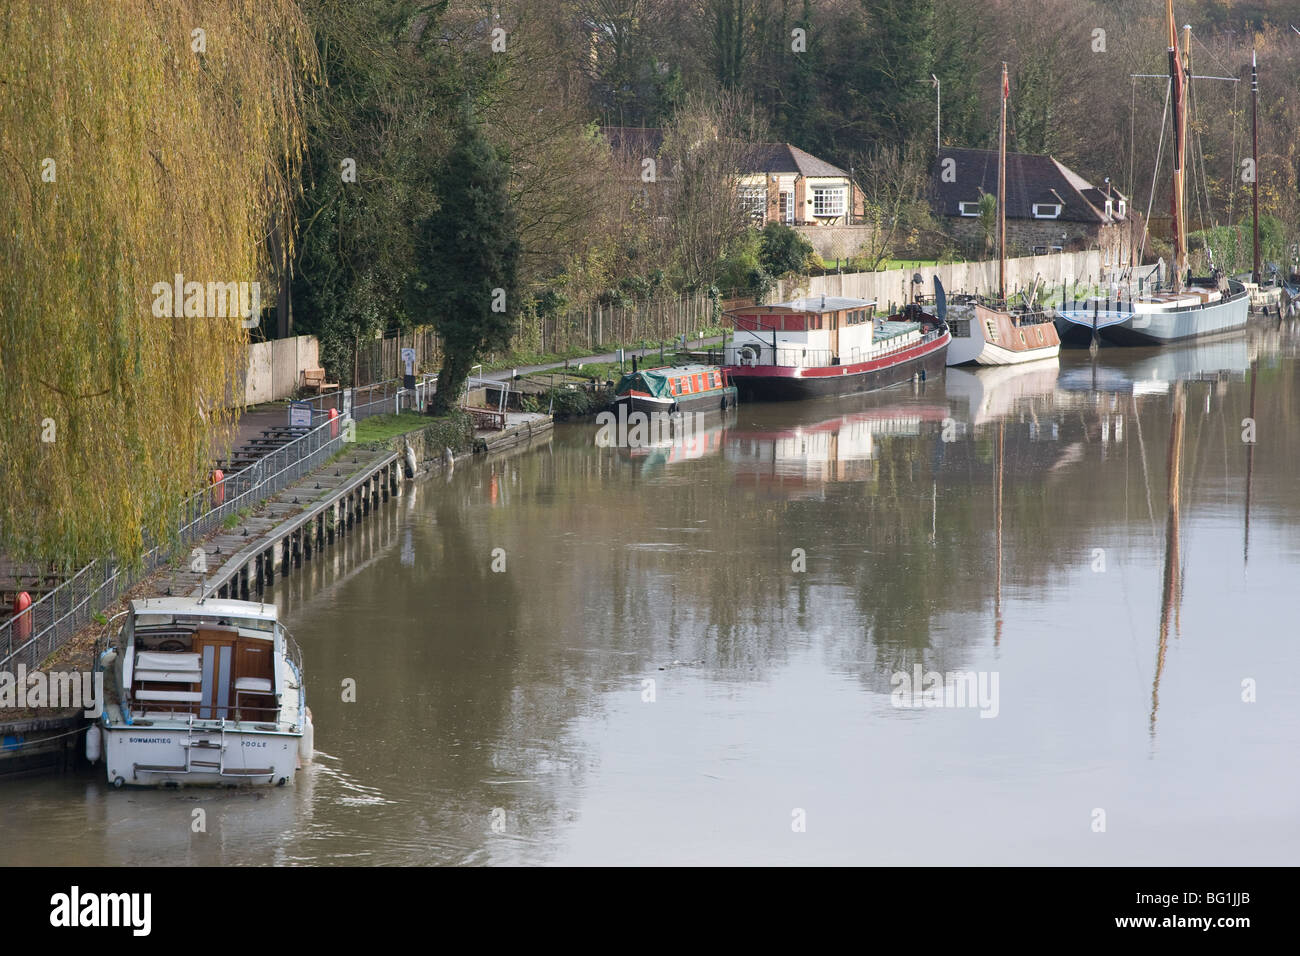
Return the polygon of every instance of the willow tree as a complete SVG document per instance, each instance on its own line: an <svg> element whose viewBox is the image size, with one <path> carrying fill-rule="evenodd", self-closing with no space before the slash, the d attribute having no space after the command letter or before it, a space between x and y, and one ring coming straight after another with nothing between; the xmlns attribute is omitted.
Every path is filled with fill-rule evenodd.
<svg viewBox="0 0 1300 956"><path fill-rule="evenodd" d="M302 79L314 69L314 47L292 0L123 0L50 4L37 0L13 0L0 11L0 290L0 550L17 557L67 565L110 553L127 562L139 558L145 540L168 541L185 498L204 485L214 430L226 423L239 394L255 286L270 275L266 239L272 232L293 235L287 217L302 145L299 104ZM226 283L247 283L248 295L235 307ZM181 284L181 309L163 288Z"/></svg>

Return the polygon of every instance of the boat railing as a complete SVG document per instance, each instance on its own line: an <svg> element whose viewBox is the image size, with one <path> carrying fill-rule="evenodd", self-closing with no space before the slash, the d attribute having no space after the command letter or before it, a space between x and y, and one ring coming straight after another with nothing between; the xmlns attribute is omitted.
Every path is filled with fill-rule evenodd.
<svg viewBox="0 0 1300 956"><path fill-rule="evenodd" d="M354 421L394 411L403 399L399 391L368 403L353 400L347 415L324 421L237 472L225 475L223 479L194 493L180 505L175 541L181 550L220 527L233 516L268 499L324 463L354 437L346 419ZM20 662L34 668L108 607L121 593L168 562L177 552L168 547L155 545L146 534L145 554L135 567L108 559L95 559L18 614L0 623L0 670L13 670ZM432 380L420 385L420 397L434 388Z"/></svg>
<svg viewBox="0 0 1300 956"><path fill-rule="evenodd" d="M301 650L296 641L288 631L282 628L284 643L284 652L287 660L293 665L300 677L302 676L303 658Z"/></svg>
<svg viewBox="0 0 1300 956"><path fill-rule="evenodd" d="M725 357L722 364L744 366L813 367L831 365L832 351L825 349L811 349L798 346L779 347L775 349L770 345L762 345L758 343L746 343L739 345L728 345L725 350Z"/></svg>

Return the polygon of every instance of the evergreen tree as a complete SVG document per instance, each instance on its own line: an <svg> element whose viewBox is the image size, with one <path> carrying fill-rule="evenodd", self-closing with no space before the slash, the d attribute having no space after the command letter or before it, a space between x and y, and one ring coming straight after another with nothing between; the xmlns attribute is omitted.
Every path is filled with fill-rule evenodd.
<svg viewBox="0 0 1300 956"><path fill-rule="evenodd" d="M422 320L434 324L443 340L444 356L435 399L435 411L441 414L455 405L472 366L484 352L508 347L518 300L517 278L521 251L516 213L509 199L509 167L503 154L485 138L480 126L467 109L459 117L455 143L437 170L436 210L417 225L417 261L409 296L412 313Z"/></svg>
<svg viewBox="0 0 1300 956"><path fill-rule="evenodd" d="M932 114L928 108L932 91L930 84L934 57L934 0L863 0L871 28L863 80L868 106L877 123L879 136L889 145L902 145L914 136L923 136L932 125Z"/></svg>

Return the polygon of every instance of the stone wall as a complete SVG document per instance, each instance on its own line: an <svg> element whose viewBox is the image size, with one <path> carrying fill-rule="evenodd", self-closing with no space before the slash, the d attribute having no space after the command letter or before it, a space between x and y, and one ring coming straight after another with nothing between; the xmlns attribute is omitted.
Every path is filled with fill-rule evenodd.
<svg viewBox="0 0 1300 956"><path fill-rule="evenodd" d="M855 256L870 239L872 227L868 225L838 225L834 226L794 226L796 232L811 243L813 247L825 262L833 263L836 259L844 260Z"/></svg>
<svg viewBox="0 0 1300 956"><path fill-rule="evenodd" d="M1132 227L1128 222L1103 225L1057 220L1036 220L1016 219L1007 222L1008 254L1014 257L1032 255L1037 247L1050 251L1059 246L1069 251L1096 247L1101 253L1103 262L1125 261L1129 255ZM985 249L985 233L977 217L949 217L947 221L950 233L961 247L981 255Z"/></svg>

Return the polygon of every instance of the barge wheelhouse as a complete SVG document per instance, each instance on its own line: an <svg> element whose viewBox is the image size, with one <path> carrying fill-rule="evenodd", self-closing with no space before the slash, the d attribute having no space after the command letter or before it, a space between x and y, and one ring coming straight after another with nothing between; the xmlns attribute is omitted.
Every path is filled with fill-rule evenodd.
<svg viewBox="0 0 1300 956"><path fill-rule="evenodd" d="M110 625L110 631L124 617L119 630L106 636L106 645L96 657L96 671L103 674L103 713L88 732L87 749L93 760L101 739L107 780L115 786L285 784L293 781L297 769L312 759L313 734L310 712L306 706L300 651L278 620L275 606L246 601L184 598L154 598L134 601Z"/></svg>
<svg viewBox="0 0 1300 956"><path fill-rule="evenodd" d="M919 321L895 321L876 318L874 301L817 295L780 304L739 308L728 313L735 331L733 340L724 347L724 363L743 400L788 400L882 389L942 372L951 335L943 321L922 314Z"/></svg>

